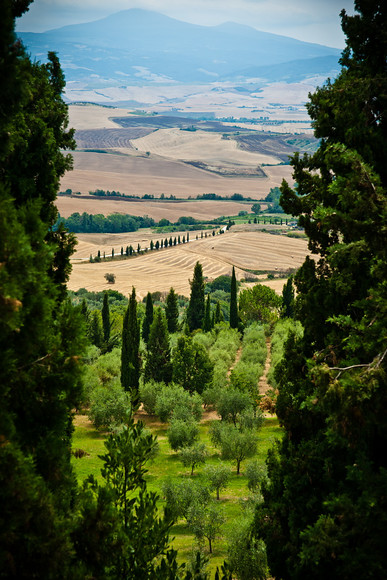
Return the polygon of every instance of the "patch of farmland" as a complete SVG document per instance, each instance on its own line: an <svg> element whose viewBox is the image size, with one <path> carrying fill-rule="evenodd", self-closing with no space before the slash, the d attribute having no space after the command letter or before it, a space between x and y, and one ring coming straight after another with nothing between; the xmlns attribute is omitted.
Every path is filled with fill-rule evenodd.
<svg viewBox="0 0 387 580"><path fill-rule="evenodd" d="M224 234L196 240L191 231L189 243L147 253L127 260L96 263L74 263L68 286L72 291L83 287L91 291L101 291L110 287L128 295L134 285L137 294L141 299L150 291L168 291L172 285L179 294L189 295L190 289L189 281L192 277L194 264L198 261L203 265L204 276L211 279L223 274L230 274L234 264L238 280L246 276L245 268L256 270L284 270L300 266L308 252L306 241L256 232L229 232ZM116 282L114 286L107 284L103 274L108 272L116 274ZM283 281L273 280L268 283L278 291L282 289ZM137 247L136 236L138 240L144 240L139 232L134 232L132 246ZM120 245L124 245L121 238L119 246L115 246L115 253L118 253ZM91 254L91 238L86 253ZM109 242L109 249L113 246ZM99 237L94 241L100 241Z"/></svg>
<svg viewBox="0 0 387 580"><path fill-rule="evenodd" d="M212 121L200 120L188 117L180 116L157 115L145 116L133 116L117 117L112 118L117 124L125 128L144 127L150 127L153 129L160 129L177 128L181 130L195 131L199 129L207 131L225 133L239 131L239 127L232 125L225 125L219 121Z"/></svg>
<svg viewBox="0 0 387 580"><path fill-rule="evenodd" d="M67 197L61 196L57 199L56 204L61 215L66 218L73 213L78 212L82 214L84 212L91 214L102 214L106 216L113 213L119 213L137 216L142 216L147 215L157 221L164 218L172 222L176 222L180 216L189 216L199 220L211 220L217 217L237 215L241 211L250 210L252 202L249 205L237 202L217 200L212 201L208 200L188 201L163 201L141 200L136 201L128 200L114 200L104 197Z"/></svg>
<svg viewBox="0 0 387 580"><path fill-rule="evenodd" d="M295 151L305 151L312 152L317 149L318 140L308 135L299 136L296 138L292 135L275 135L253 134L247 135L238 135L233 137L242 150L257 153L271 153L276 156L284 162L289 161L289 156L294 154Z"/></svg>
<svg viewBox="0 0 387 580"><path fill-rule="evenodd" d="M163 157L187 161L201 161L207 163L213 163L217 165L246 166L256 167L260 163L275 164L279 163L279 158L274 155L244 151L239 148L236 141L223 138L221 134L202 131L182 131L175 128L162 129L136 140L133 145L143 151L148 151Z"/></svg>
<svg viewBox="0 0 387 580"><path fill-rule="evenodd" d="M79 149L100 149L123 148L132 148L131 140L143 137L153 131L153 129L138 127L134 127L129 129L105 129L83 130L76 130L75 138Z"/></svg>
<svg viewBox="0 0 387 580"><path fill-rule="evenodd" d="M84 193L100 188L106 190L117 190L122 193L139 195L152 194L158 197L162 194L166 196L173 195L182 198L194 197L199 194L212 193L227 196L239 193L254 199L262 199L267 195L271 187L279 186L284 178L292 182L292 167L284 165L265 167L265 172L269 178L236 178L231 179L199 169L176 160L163 158L152 154L150 156L142 155L116 155L75 151L73 155L74 161L74 170L66 173L61 180L60 189L65 190L69 188ZM239 152L247 155L247 152Z"/></svg>
<svg viewBox="0 0 387 580"><path fill-rule="evenodd" d="M121 126L112 120L112 116L130 116L131 112L126 109L117 108L85 103L86 104L73 104L69 106L69 127L73 127L77 130L83 130L105 128L118 128Z"/></svg>

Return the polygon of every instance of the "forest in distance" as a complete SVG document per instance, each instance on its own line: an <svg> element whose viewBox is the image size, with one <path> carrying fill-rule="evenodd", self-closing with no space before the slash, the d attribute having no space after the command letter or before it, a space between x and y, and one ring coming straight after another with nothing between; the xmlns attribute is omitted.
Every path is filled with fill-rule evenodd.
<svg viewBox="0 0 387 580"><path fill-rule="evenodd" d="M56 200L62 176L71 169L74 132L68 125L68 108L63 99L65 81L58 57L51 51L45 64L32 60L15 34L15 20L28 9L31 0L5 1L0 24L1 109L0 114L0 495L0 578L202 580L326 579L383 578L386 568L385 532L387 523L386 409L387 321L387 132L386 3L379 1L355 0L353 16L341 11L341 23L346 39L338 76L311 93L307 107L319 148L290 158L296 186L283 181L276 202L303 227L311 254L287 281L281 296L259 282L241 287L234 273L205 281L200 261L195 264L188 297L170 291L148 293L140 303L133 287L128 298L115 290L111 279L108 291L67 290L76 238L58 218Z"/></svg>

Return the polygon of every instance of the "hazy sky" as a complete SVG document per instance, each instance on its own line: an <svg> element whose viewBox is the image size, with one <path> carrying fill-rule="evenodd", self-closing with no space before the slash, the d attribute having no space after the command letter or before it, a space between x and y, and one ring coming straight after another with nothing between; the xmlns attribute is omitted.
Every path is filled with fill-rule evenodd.
<svg viewBox="0 0 387 580"><path fill-rule="evenodd" d="M288 36L302 40L340 48L344 48L344 37L341 30L339 16L341 9L345 8L348 13L353 13L353 0L111 0L107 2L103 0L35 0L30 9L18 22L17 30L39 32L69 24L92 21L122 10L133 8L140 8L157 11L177 19L201 25L214 25L229 21L246 24L260 30Z"/></svg>

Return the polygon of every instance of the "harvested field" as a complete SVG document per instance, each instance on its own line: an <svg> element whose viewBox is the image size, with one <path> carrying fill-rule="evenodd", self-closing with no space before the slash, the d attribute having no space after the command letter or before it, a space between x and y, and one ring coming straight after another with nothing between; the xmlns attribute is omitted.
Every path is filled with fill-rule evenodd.
<svg viewBox="0 0 387 580"><path fill-rule="evenodd" d="M152 194L158 197L163 193L167 196L172 195L184 198L205 193L214 193L227 196L237 193L257 199L263 199L272 187L279 186L283 177L292 183L292 167L283 165L264 168L268 178L233 178L223 177L194 167L182 162L153 155L129 155L117 155L81 152L74 152L74 170L65 174L61 181L60 190L70 189L84 193L100 188L107 190L117 190L122 193L139 195Z"/></svg>
<svg viewBox="0 0 387 580"><path fill-rule="evenodd" d="M130 140L143 137L152 132L152 129L137 127L136 128L126 129L105 129L83 130L77 130L75 136L78 148L83 149L101 149L124 148L133 148Z"/></svg>
<svg viewBox="0 0 387 580"><path fill-rule="evenodd" d="M313 151L317 148L318 140L308 135L299 135L296 139L294 135L286 134L282 136L276 135L252 134L247 135L241 135L233 137L242 150L259 153L266 153L271 152L283 161L287 162L294 151Z"/></svg>
<svg viewBox="0 0 387 580"><path fill-rule="evenodd" d="M158 130L144 137L137 139L132 145L143 151L149 151L160 156L181 160L192 161L198 160L209 163L222 164L236 166L240 165L245 166L251 166L255 167L259 164L264 163L274 164L279 162L279 158L274 155L270 155L262 152L258 152L243 151L239 149L236 140L224 139L220 133L212 133L200 130L194 131L185 131L175 128Z"/></svg>
<svg viewBox="0 0 387 580"><path fill-rule="evenodd" d="M189 201L163 201L141 200L136 201L128 200L117 200L101 197L76 197L78 196L68 197L60 196L57 200L56 204L62 217L67 217L75 212L83 213L108 215L112 213L120 213L138 216L142 216L147 215L158 221L163 218L167 219L172 222L176 222L179 217L186 216L190 216L199 220L211 220L217 217L237 215L241 211L249 211L253 202L249 202L244 204L232 201L224 201L220 200L212 201L205 200Z"/></svg>
<svg viewBox="0 0 387 580"><path fill-rule="evenodd" d="M69 127L73 127L77 130L100 129L107 128L117 128L121 126L115 122L110 118L120 116L125 117L132 114L126 109L125 109L87 104L79 105L69 105Z"/></svg>
<svg viewBox="0 0 387 580"><path fill-rule="evenodd" d="M113 288L125 294L129 293L134 285L138 296L142 298L150 291L168 291L172 285L178 293L188 296L190 291L189 281L192 277L194 264L198 261L203 265L204 276L211 279L223 274L230 274L234 264L238 280L247 274L243 269L260 270L284 270L300 266L308 252L306 241L252 231L246 232L231 231L221 235L195 240L192 231L190 235L191 241L187 244L151 252L127 260L96 263L74 263L68 287L73 290L83 287L93 291L100 291L111 287L104 278L105 273L110 272L116 274L116 281ZM149 236L138 232L128 234L111 235L94 234L79 234L78 256L96 255L98 249L107 253L114 247L116 255L122 246L131 245L135 248L139 242L143 248ZM277 291L282 291L283 281L274 279L267 283ZM152 240L158 239L153 235Z"/></svg>

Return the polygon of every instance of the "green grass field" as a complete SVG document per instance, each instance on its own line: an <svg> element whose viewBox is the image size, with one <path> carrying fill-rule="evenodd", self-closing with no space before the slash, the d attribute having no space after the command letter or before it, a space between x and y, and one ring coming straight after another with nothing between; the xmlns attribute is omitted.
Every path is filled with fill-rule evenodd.
<svg viewBox="0 0 387 580"><path fill-rule="evenodd" d="M148 473L146 477L149 490L157 492L160 496L160 510L164 503L162 497L162 484L168 477L177 480L190 477L190 469L183 467L176 453L171 450L166 436L167 424L160 423L156 417L152 417L141 413L139 417L157 438L159 445L159 451L156 457L148 466ZM247 479L244 475L244 468L248 460L242 463L240 476L236 475L236 465L231 462L226 462L232 467L232 476L227 489L221 490L219 504L226 518L226 522L222 529L222 536L213 543L213 553L210 560L209 570L215 570L227 556L227 537L231 529L239 518L243 517L243 511L241 501L248 498ZM91 473L102 483L100 472L102 461L97 457L105 452L104 441L107 434L96 431L85 415L76 415L75 420L75 430L73 438L73 450L81 449L87 454L80 458L73 458L73 464L80 484ZM171 541L171 546L179 551L178 561L187 561L196 545L194 537L183 519L172 527L170 535ZM268 449L281 434L281 429L276 418L268 417L265 421L263 426L259 433L258 451L256 457L260 464L264 465ZM200 426L200 441L206 444L208 452L208 457L206 465L216 464L219 460L219 452L211 444L208 433L210 421L215 418L214 414L205 413ZM203 472L205 465L195 469L193 479L198 480L206 480ZM208 547L206 543L204 551L208 552ZM213 492L214 500L217 495Z"/></svg>

